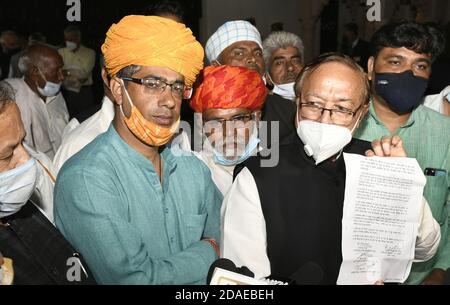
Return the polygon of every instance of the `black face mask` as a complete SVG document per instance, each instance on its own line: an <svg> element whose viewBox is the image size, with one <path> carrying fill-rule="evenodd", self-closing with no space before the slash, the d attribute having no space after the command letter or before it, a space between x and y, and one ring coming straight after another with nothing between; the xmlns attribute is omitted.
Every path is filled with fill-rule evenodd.
<svg viewBox="0 0 450 305"><path fill-rule="evenodd" d="M426 90L428 84L428 80L422 77L416 77L411 70L400 73L375 73L375 92L387 102L395 112L402 114L410 112L419 105Z"/></svg>

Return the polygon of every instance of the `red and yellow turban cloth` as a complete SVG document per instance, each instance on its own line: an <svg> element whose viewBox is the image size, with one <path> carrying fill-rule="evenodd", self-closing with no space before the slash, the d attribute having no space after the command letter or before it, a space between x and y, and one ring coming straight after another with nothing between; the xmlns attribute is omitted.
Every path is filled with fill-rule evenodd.
<svg viewBox="0 0 450 305"><path fill-rule="evenodd" d="M264 83L260 75L255 71L246 68L227 66L225 65L217 67L209 66L204 69L203 74L203 81L197 89L190 103L191 107L195 112L200 113L207 109L224 109L241 108L248 109L252 111L261 109L263 105L268 92Z"/></svg>

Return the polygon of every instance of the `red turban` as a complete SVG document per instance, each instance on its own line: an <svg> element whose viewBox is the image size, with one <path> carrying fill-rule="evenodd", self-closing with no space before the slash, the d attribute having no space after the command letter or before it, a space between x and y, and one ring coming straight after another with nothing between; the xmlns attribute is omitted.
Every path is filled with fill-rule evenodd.
<svg viewBox="0 0 450 305"><path fill-rule="evenodd" d="M217 67L209 66L204 69L203 74L203 82L196 90L190 104L194 111L200 113L207 109L220 109L243 108L253 110L261 109L267 95L267 89L261 77L256 71L241 67L224 66Z"/></svg>

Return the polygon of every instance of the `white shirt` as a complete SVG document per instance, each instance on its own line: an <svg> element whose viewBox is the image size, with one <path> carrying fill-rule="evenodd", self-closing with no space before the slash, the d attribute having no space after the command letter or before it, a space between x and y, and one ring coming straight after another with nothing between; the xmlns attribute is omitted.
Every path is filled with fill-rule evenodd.
<svg viewBox="0 0 450 305"><path fill-rule="evenodd" d="M69 116L65 100L60 92L54 97L48 97L45 102L41 99L39 95L32 91L23 78L19 78L5 80L16 90L16 102L20 110L22 119L26 132L25 143L36 151L43 152L52 160L61 143L64 129L68 123Z"/></svg>
<svg viewBox="0 0 450 305"><path fill-rule="evenodd" d="M223 249L222 256L233 261L238 266L246 266L255 274L255 278L260 279L267 277L271 274L270 262L267 253L267 246L266 225L263 213L256 183L250 171L245 167L239 174L223 201L222 210L221 232ZM431 259L438 249L440 238L440 229L439 225L433 217L428 204L424 198L422 205L422 212L416 241L415 256L415 261L425 261Z"/></svg>
<svg viewBox="0 0 450 305"><path fill-rule="evenodd" d="M32 158L34 158L37 162L38 171L36 187L35 190L30 199L31 202L38 207L49 220L53 223L54 219L53 214L53 194L54 186L56 175L56 171L51 161L45 154L35 151L29 147L25 145L26 149Z"/></svg>
<svg viewBox="0 0 450 305"><path fill-rule="evenodd" d="M233 182L233 174L235 166L225 166L215 163L213 159L213 155L204 151L200 152L195 155L200 159L207 165L211 172L212 179L215 184L224 197L226 195L230 188Z"/></svg>
<svg viewBox="0 0 450 305"><path fill-rule="evenodd" d="M425 106L442 114L444 114L444 110L443 106L444 100L446 97L450 92L450 86L448 86L439 94L426 96L424 100L424 106Z"/></svg>
<svg viewBox="0 0 450 305"><path fill-rule="evenodd" d="M95 139L99 135L107 131L115 115L113 102L109 98L105 96L102 103L102 108L96 113L69 132L63 139L61 147L59 148L53 161L58 172L66 161Z"/></svg>

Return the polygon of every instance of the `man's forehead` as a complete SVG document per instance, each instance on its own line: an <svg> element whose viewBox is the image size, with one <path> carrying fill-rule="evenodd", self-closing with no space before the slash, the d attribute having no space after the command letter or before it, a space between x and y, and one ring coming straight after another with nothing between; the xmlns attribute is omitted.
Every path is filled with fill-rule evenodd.
<svg viewBox="0 0 450 305"><path fill-rule="evenodd" d="M300 52L296 47L290 46L289 47L283 48L279 48L272 52L272 56L273 58L278 57L289 57L300 56Z"/></svg>
<svg viewBox="0 0 450 305"><path fill-rule="evenodd" d="M225 49L225 51L230 50L241 48L244 49L248 49L252 50L257 49L261 50L261 48L256 42L252 41L239 41L232 44Z"/></svg>
<svg viewBox="0 0 450 305"><path fill-rule="evenodd" d="M142 66L142 68L134 74L135 76L144 78L153 77L161 79L168 81L179 81L183 82L185 77L181 74L166 67L148 66Z"/></svg>
<svg viewBox="0 0 450 305"><path fill-rule="evenodd" d="M422 59L427 60L431 59L432 55L423 53L418 53L405 47L398 48L386 47L381 50L379 54L384 57L391 56L397 56L412 59Z"/></svg>

